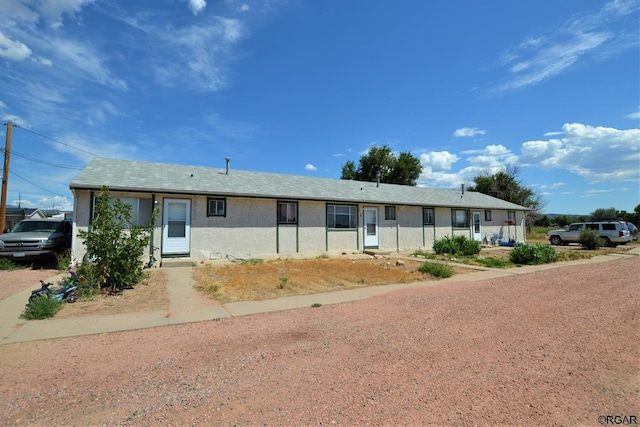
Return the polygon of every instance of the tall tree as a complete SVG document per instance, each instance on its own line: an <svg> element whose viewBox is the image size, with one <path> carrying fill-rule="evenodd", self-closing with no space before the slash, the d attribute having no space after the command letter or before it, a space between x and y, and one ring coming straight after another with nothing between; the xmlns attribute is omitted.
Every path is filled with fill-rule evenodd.
<svg viewBox="0 0 640 427"><path fill-rule="evenodd" d="M523 185L518 177L519 171L517 167L513 166L509 166L504 169L494 174L485 174L477 176L473 179L475 186L470 186L468 191L476 191L502 199L523 206L527 207L531 210L526 214L527 224L531 226L541 215L546 203L541 194Z"/></svg>
<svg viewBox="0 0 640 427"><path fill-rule="evenodd" d="M619 218L619 213L615 207L608 208L599 208L590 213L589 219L593 221L598 221L615 220Z"/></svg>
<svg viewBox="0 0 640 427"><path fill-rule="evenodd" d="M343 165L341 179L351 179L361 181L376 181L379 175L381 182L388 183L415 186L419 177L422 172L422 167L419 159L414 156L409 152L401 152L397 157L393 152L390 147L386 145L371 147L368 152L360 157L358 165L350 160Z"/></svg>

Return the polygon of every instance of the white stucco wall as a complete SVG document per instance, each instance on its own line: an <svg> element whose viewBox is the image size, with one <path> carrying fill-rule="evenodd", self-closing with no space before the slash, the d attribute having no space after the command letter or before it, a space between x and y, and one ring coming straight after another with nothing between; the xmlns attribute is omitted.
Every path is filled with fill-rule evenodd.
<svg viewBox="0 0 640 427"><path fill-rule="evenodd" d="M431 249L435 240L456 234L471 238L471 228L453 229L451 222L451 208L434 207L435 225L423 225L423 206L396 206L396 220L385 220L385 205L359 204L357 209L359 226L357 230L332 230L326 228L326 202L316 201L298 201L298 225L277 225L277 199L226 197L226 216L207 216L207 196L180 196L165 194L155 194L156 207L159 211L153 235L153 245L161 249L156 251L156 257L160 258L162 243L163 199L168 198L185 198L191 200L190 232L190 247L189 256L198 262L229 256L238 258L292 256L315 256L326 253L331 255L343 253L361 252L364 248L363 207L373 207L378 209L379 250L410 253L417 249ZM516 225L506 224L507 211L491 210L491 221L484 221L484 210L470 209L482 212L482 237L500 236L504 241L510 237L520 241L524 241L524 223L523 212L516 212ZM77 236L77 230L86 230L89 223L91 201L89 191L75 191L74 259L81 260L85 252L83 243ZM151 194L111 192L112 197L137 197L151 200Z"/></svg>

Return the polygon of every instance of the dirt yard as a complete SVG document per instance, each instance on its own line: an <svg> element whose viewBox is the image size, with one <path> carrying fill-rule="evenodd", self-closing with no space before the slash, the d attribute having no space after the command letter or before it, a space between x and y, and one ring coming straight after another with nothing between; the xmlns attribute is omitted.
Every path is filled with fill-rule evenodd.
<svg viewBox="0 0 640 427"><path fill-rule="evenodd" d="M551 270L493 280L406 289L362 301L159 328L0 346L0 425L111 425L132 426L145 425L268 426L291 425L450 425L473 426L496 425L599 425L599 416L640 416L640 262L635 258Z"/></svg>
<svg viewBox="0 0 640 427"><path fill-rule="evenodd" d="M438 278L417 271L418 267L426 261L424 259L405 257L375 257L358 255L329 258L272 260L253 264L210 264L196 269L195 278L199 288L223 303L246 300L262 300L294 295L319 293L370 286L431 280ZM474 270L458 266L450 266L455 274L463 274Z"/></svg>

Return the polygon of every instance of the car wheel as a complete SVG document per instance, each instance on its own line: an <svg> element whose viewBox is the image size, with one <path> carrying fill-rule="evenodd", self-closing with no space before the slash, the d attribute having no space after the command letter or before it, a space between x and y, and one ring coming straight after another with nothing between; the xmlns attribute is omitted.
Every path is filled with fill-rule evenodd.
<svg viewBox="0 0 640 427"><path fill-rule="evenodd" d="M615 247L616 245L612 243L610 239L608 237L604 237L602 238L603 242L603 245L607 247Z"/></svg>
<svg viewBox="0 0 640 427"><path fill-rule="evenodd" d="M561 236L554 235L550 237L549 240L552 245L560 245L563 243L561 238L559 237Z"/></svg>

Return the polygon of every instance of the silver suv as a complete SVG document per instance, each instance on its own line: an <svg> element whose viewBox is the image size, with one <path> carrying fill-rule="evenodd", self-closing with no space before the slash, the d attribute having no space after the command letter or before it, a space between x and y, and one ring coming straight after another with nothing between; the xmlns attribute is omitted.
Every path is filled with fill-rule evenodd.
<svg viewBox="0 0 640 427"><path fill-rule="evenodd" d="M546 237L552 245L566 245L570 243L578 243L579 241L581 232L585 229L591 229L597 232L602 239L605 246L615 247L620 244L624 245L631 241L630 232L625 222L617 221L599 221L595 222L572 223L565 230L551 230L546 233Z"/></svg>
<svg viewBox="0 0 640 427"><path fill-rule="evenodd" d="M70 249L72 237L72 222L59 218L49 218L47 219L30 219L21 221L14 226L12 230L8 233L0 235L0 257L9 258L16 260L48 258L52 258L65 250Z"/></svg>

